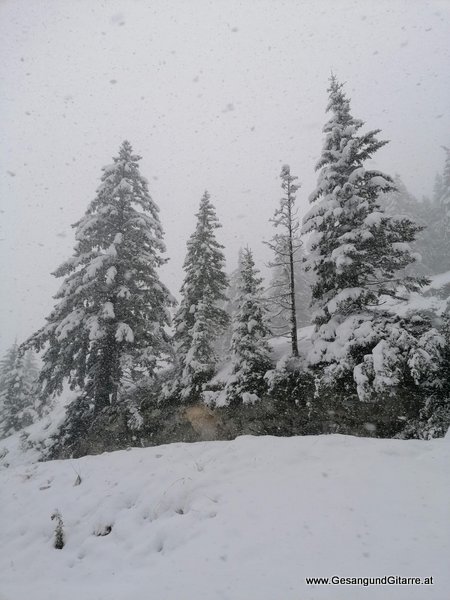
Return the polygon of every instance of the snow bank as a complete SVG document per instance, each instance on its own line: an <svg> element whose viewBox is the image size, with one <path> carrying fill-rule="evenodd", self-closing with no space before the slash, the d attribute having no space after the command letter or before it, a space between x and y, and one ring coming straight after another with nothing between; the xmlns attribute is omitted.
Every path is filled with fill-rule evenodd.
<svg viewBox="0 0 450 600"><path fill-rule="evenodd" d="M0 600L149 600L307 600L336 599L445 600L449 589L450 518L448 513L450 444L446 440L408 441L352 438L343 435L293 438L241 437L231 442L179 444L117 452L70 461L58 461L0 469ZM434 586L361 587L305 586L305 576L359 577L392 575L434 577ZM57 508L64 522L65 546L61 551L53 547L54 522L50 518Z"/></svg>
<svg viewBox="0 0 450 600"><path fill-rule="evenodd" d="M448 271L431 277L431 282L429 286L430 289L440 289L448 285L450 285L450 271Z"/></svg>

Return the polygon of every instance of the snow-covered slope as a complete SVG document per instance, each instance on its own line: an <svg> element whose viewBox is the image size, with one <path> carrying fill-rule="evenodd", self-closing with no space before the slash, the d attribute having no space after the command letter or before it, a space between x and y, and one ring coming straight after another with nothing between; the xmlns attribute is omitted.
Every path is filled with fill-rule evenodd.
<svg viewBox="0 0 450 600"><path fill-rule="evenodd" d="M431 282L428 289L435 290L444 290L448 286L450 286L450 271L445 272L431 277Z"/></svg>
<svg viewBox="0 0 450 600"><path fill-rule="evenodd" d="M275 337L270 340L270 344L272 349L273 359L277 361L284 356L290 356L291 348L290 339L286 337ZM302 358L306 357L311 347L311 336L315 327L312 325L297 329L298 341L298 346L299 354Z"/></svg>
<svg viewBox="0 0 450 600"><path fill-rule="evenodd" d="M241 437L233 441L180 444L118 452L75 460L13 466L0 469L0 600L267 600L360 599L447 600L450 596L450 513L449 440L405 441L352 438L341 435L291 438ZM306 586L305 577L370 577L390 575L421 577L434 576L434 586L359 587L355 586ZM52 547L55 522L50 519L56 508L63 517L66 545L61 551ZM82 483L74 485L79 474Z"/></svg>

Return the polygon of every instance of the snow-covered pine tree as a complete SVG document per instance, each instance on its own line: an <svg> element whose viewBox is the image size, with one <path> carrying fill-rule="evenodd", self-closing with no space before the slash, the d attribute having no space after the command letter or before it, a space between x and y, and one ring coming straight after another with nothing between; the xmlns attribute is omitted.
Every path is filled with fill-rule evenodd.
<svg viewBox="0 0 450 600"><path fill-rule="evenodd" d="M424 230L419 234L417 241L417 249L422 257L422 263L428 274L440 274L450 270L450 150L444 147L446 158L443 173L436 175L432 199L425 199L421 202L417 203L418 213L417 221L424 226Z"/></svg>
<svg viewBox="0 0 450 600"><path fill-rule="evenodd" d="M22 358L23 364L24 373L29 386L33 386L37 381L39 377L39 368L35 352L31 349L25 352Z"/></svg>
<svg viewBox="0 0 450 600"><path fill-rule="evenodd" d="M27 351L24 357L20 354L18 344L14 343L7 351L0 363L0 438L11 434L24 428L32 423L36 416L34 407L37 376L37 370L32 351Z"/></svg>
<svg viewBox="0 0 450 600"><path fill-rule="evenodd" d="M420 233L417 240L417 250L422 258L421 262L428 275L439 274L450 270L450 238L448 238L446 232L447 226L443 208L435 195L431 200L425 197L419 205L419 217L417 220L425 229Z"/></svg>
<svg viewBox="0 0 450 600"><path fill-rule="evenodd" d="M231 319L237 307L238 282L239 280L239 266L227 275L228 283L226 294L226 300L219 303L219 306L223 308L229 317L229 321L227 326L223 332L215 341L214 346L217 356L219 362L229 359L229 354L232 336L232 324ZM238 266L243 250L240 248L238 256Z"/></svg>
<svg viewBox="0 0 450 600"><path fill-rule="evenodd" d="M440 202L444 210L446 220L447 230L447 235L450 239L450 148L444 146L443 148L446 154L446 156L442 178L440 194Z"/></svg>
<svg viewBox="0 0 450 600"><path fill-rule="evenodd" d="M27 341L27 345L40 350L45 348L40 378L46 396L61 391L65 378L73 389L79 388L82 392L77 403L69 408L68 419L78 423L94 416L110 405L120 407L127 386L153 375L160 361L165 359L170 352L170 342L165 328L170 322L169 308L174 302L170 294L159 278L158 268L167 261L161 256L165 251L162 229L159 218L159 209L150 196L147 181L139 172L139 156L135 155L129 142L124 141L112 165L104 167L100 186L84 217L75 224L77 241L73 255L54 272L54 276L65 279L55 297L57 303L47 320L47 324Z"/></svg>
<svg viewBox="0 0 450 600"><path fill-rule="evenodd" d="M430 254L428 246L429 242L428 237L434 234L429 229L427 225L429 218L428 204L426 200L419 202L416 197L411 194L398 174L393 177L393 183L394 189L385 193L380 195L380 204L383 211L389 216L396 218L407 218L420 227L416 235L415 241L410 244L411 250L414 254L415 260L406 267L406 274L417 275L426 275L431 273L431 268L429 264Z"/></svg>
<svg viewBox="0 0 450 600"><path fill-rule="evenodd" d="M317 276L311 292L316 310L314 320L316 326L310 360L313 365L321 365L329 375L341 376L346 372L358 377L359 383L368 383L372 376L381 375L383 365L388 369L387 362L401 358L387 341L382 347L378 344L382 337L397 340L403 326L395 326L395 333L387 331L389 322L393 320L381 307L387 297L398 298L400 288L405 293L419 289L427 280L422 277L407 276L400 272L414 260L409 247L420 228L406 217L396 219L385 214L381 208L380 195L394 189L392 179L383 173L365 168L363 164L388 142L376 140L379 130L359 134L364 123L351 115L349 102L340 83L332 76L330 82L328 111L332 116L324 127L325 139L321 157L315 168L319 171L318 186L309 199L314 205L304 219L303 234L310 234L310 254L307 263ZM358 391L368 400L364 385L358 385ZM377 347L378 356L371 356L371 350ZM374 364L381 367L372 374ZM385 376L386 384L394 379Z"/></svg>
<svg viewBox="0 0 450 600"><path fill-rule="evenodd" d="M238 252L238 257L237 266L231 273L227 275L228 281L228 285L226 293L226 300L218 305L223 307L229 318L229 322L225 330L216 340L214 345L219 362L230 359L230 350L233 333L233 328L232 317L238 306L238 289L240 278L240 265L244 251L241 247ZM296 297L297 319L299 323L306 324L310 322L309 317L305 322L305 315L302 311L303 304L297 299L309 298L306 309L308 310L310 299L310 287L305 281L305 286L299 285L296 286ZM286 318L282 319L282 315L279 315L279 309L276 310L278 317L274 318L270 313L269 307L268 317L270 326L274 321L277 327L286 329ZM301 275L302 271L302 267L300 263L296 263L295 267L296 271L296 281L302 283ZM279 279L279 273L276 268L272 270L276 272L272 281L274 288ZM266 305L269 305L266 298Z"/></svg>
<svg viewBox="0 0 450 600"><path fill-rule="evenodd" d="M433 233L436 237L434 239L434 247L438 243L438 248L434 273L439 273L447 271L450 267L450 148L443 146L446 156L442 176L437 177L436 181L434 199L436 218L432 225Z"/></svg>
<svg viewBox="0 0 450 600"><path fill-rule="evenodd" d="M254 262L252 252L247 248L240 253L237 301L237 307L232 319L231 362L233 366L232 376L226 387L228 403L252 403L260 398L266 388L264 376L271 367L270 347L267 341L270 334L267 322L267 312L264 305L262 280Z"/></svg>
<svg viewBox="0 0 450 600"><path fill-rule="evenodd" d="M19 355L19 347L16 340L6 351L4 355L0 361L0 391L3 391L5 389L6 381L8 375L16 366Z"/></svg>
<svg viewBox="0 0 450 600"><path fill-rule="evenodd" d="M280 175L284 194L280 201L280 206L275 212L272 222L276 228L280 228L271 241L265 243L271 248L275 255L274 260L268 265L277 270L277 277L274 281L269 299L278 309L278 315L285 315L288 320L292 356L298 357L296 299L295 263L300 260L298 253L302 243L299 238L300 225L295 206L296 193L300 186L294 182L299 178L290 174L290 169L289 165L283 165Z"/></svg>
<svg viewBox="0 0 450 600"><path fill-rule="evenodd" d="M208 192L205 192L201 200L197 218L196 229L187 242L187 253L183 267L186 273L181 290L182 299L174 319L175 327L175 341L180 373L177 383L182 399L193 401L199 400L204 385L211 377L215 368L216 359L214 351L214 341L227 325L229 318L224 309L220 307L220 303L226 300L225 291L228 284L224 268L225 262L222 245L216 239L215 230L221 227Z"/></svg>

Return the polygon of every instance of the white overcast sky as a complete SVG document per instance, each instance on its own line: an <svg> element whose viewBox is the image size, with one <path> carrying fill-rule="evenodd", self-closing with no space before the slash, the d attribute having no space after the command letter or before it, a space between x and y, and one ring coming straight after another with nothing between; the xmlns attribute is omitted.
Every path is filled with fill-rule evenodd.
<svg viewBox="0 0 450 600"><path fill-rule="evenodd" d="M198 204L203 191L208 188L223 226L218 236L225 245L228 269L235 268L238 247L248 245L254 250L260 269L270 257L262 241L272 235L269 221L280 197L279 171L286 162L302 183L297 200L303 214L316 180L314 165L321 149L328 80L331 70L346 84L354 116L364 119L368 128L382 128L381 138L392 140L376 157L375 166L392 175L398 172L412 193L420 197L431 192L434 176L443 166L444 154L440 145L450 145L450 0L269 0L120 0L0 0L0 95L2 147L0 158L0 353L17 338L19 342L43 324L59 282L49 274L72 253L74 238L70 225L82 216L98 185L102 166L110 163L125 138L143 158L140 171L149 179L152 196L160 207L170 261L161 276L176 295L181 284L186 241L193 228Z"/></svg>

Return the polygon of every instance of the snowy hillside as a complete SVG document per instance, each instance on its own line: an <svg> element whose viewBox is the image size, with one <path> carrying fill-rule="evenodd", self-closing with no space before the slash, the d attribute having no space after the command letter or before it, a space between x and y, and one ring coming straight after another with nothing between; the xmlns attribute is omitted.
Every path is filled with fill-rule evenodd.
<svg viewBox="0 0 450 600"><path fill-rule="evenodd" d="M450 442L444 438L427 442L368 439L332 436L288 438L240 437L233 441L179 444L117 452L74 460L3 467L0 471L0 600L253 600L379 599L400 600L449 599L450 582L448 559L450 550L449 477ZM434 586L306 586L305 577L372 577L388 575L434 578ZM50 518L57 509L64 523L65 546L61 551L53 548L55 521Z"/></svg>

